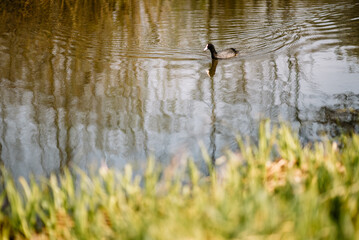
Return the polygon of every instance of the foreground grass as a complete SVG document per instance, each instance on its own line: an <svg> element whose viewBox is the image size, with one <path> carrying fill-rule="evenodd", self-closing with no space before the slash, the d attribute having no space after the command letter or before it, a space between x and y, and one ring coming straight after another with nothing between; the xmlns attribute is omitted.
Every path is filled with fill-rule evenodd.
<svg viewBox="0 0 359 240"><path fill-rule="evenodd" d="M54 176L40 182L33 181L29 183L21 178L17 181L21 187L16 187L8 173L2 169L2 182L0 202L2 209L0 213L0 235L2 239L185 239L359 239L358 207L359 203L359 136L343 137L340 141L340 150L336 143L326 142L318 143L303 148L295 134L286 126L270 131L267 123L263 123L260 129L259 143L255 145L245 144L239 139L240 154L229 153L218 160L217 165L212 168L209 158L203 150L203 155L208 164L209 174L202 174L191 160L186 160L185 166L175 165L162 170L155 166L153 159L149 159L147 169L143 176L133 176L131 166L126 166L122 173L102 168L98 173L90 176L78 170L73 173L66 169L60 177Z"/></svg>

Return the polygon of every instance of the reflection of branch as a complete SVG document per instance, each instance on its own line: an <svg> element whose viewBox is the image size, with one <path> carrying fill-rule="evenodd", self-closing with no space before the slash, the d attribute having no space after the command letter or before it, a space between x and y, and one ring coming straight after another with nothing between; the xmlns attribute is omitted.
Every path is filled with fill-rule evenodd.
<svg viewBox="0 0 359 240"><path fill-rule="evenodd" d="M154 21L151 13L151 9L149 7L146 0L145 2L144 0L144 5L145 11L148 16L148 20L150 25L151 33L152 34L154 35L149 39L155 39L156 43L160 41L160 37L158 31L158 27L157 22ZM157 7L158 7L157 12L158 10L157 21L159 20L161 11L160 10L162 6L162 2L160 2Z"/></svg>
<svg viewBox="0 0 359 240"><path fill-rule="evenodd" d="M211 94L211 101L212 105L211 118L211 128L212 126L210 137L210 148L212 148L212 152L211 156L212 160L212 163L215 164L216 143L216 111L215 113L216 108L215 89L214 85L214 81L213 77L210 78L211 82L211 90L210 88ZM212 62L212 65L211 70L214 66L214 72L217 65L218 61L214 60L216 61Z"/></svg>
<svg viewBox="0 0 359 240"><path fill-rule="evenodd" d="M207 21L206 25L207 33L207 39L210 40L211 38L211 26L210 26L211 24L213 7L213 2L214 1L210 0L208 4L208 10Z"/></svg>
<svg viewBox="0 0 359 240"><path fill-rule="evenodd" d="M3 166L4 164L4 163L1 157L2 155L2 145L0 142L0 166Z"/></svg>

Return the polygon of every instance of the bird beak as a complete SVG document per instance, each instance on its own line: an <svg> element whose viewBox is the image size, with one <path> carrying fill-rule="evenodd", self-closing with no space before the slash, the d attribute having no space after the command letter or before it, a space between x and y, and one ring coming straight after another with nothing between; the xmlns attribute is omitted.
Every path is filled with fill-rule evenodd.
<svg viewBox="0 0 359 240"><path fill-rule="evenodd" d="M206 46L203 51L209 50L208 49L208 45L206 45Z"/></svg>

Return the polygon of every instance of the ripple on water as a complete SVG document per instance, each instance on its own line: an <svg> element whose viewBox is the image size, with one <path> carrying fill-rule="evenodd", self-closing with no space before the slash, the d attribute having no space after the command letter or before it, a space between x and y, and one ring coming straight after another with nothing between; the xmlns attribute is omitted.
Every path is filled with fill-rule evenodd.
<svg viewBox="0 0 359 240"><path fill-rule="evenodd" d="M9 151L17 152L16 138L22 139L29 148L23 152L30 157L31 149L39 149L45 162L53 162L49 166L63 166L78 151L82 151L86 163L86 156L111 157L113 163L145 158L150 151L165 160L182 144L196 149L197 140L203 140L214 156L218 156L223 148L234 143L233 132L256 137L257 121L262 117L268 117L275 121L280 117L294 125L308 124L308 137L314 123L321 126L323 117L316 112L323 107L337 104L327 100L335 93L341 94L351 90L356 96L359 90L357 86L359 46L358 23L359 4L351 0L334 1L330 0L254 1L185 1L180 4L176 1L144 0L122 10L119 1L114 1L115 8L107 7L100 10L84 6L79 14L73 11L58 11L59 7L48 9L54 17L44 21L38 21L39 12L27 20L12 21L5 29L0 23L0 92L1 108L0 130L4 129L1 140ZM209 52L202 52L208 40L219 50L231 47L241 50L238 58L212 63ZM4 155L4 159L24 168L35 164L25 165L17 159ZM23 129L27 138L22 138L17 129ZM338 99L338 101L357 108L355 104ZM55 6L56 1L48 1L49 5ZM42 141L31 141L32 136ZM194 153L195 158L202 155ZM50 146L56 141L57 146Z"/></svg>

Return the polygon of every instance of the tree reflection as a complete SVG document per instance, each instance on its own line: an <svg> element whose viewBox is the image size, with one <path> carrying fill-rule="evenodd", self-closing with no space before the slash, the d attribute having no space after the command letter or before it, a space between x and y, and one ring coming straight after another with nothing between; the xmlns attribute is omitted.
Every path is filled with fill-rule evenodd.
<svg viewBox="0 0 359 240"><path fill-rule="evenodd" d="M358 7L349 1L338 4L331 1L273 1L267 0L239 1L229 0L189 1L152 0L146 1L124 0L26 1L0 1L0 132L1 160L12 169L29 169L40 176L73 164L85 168L92 163L106 160L109 166L121 167L127 162L141 165L150 153L162 160L167 159L180 148L190 148L196 156L197 140L204 140L214 160L226 146L236 148L234 136L238 133L255 137L259 120L264 116L278 122L280 118L300 127L302 136L313 138L323 129L336 135L342 131L358 131L358 96L354 86L354 94L342 93L334 95L321 89L317 80L339 63L349 68L339 73L340 78L356 76L358 71L358 29L356 28ZM207 41L213 41L220 47L240 47L240 56L229 61L214 61L208 66L209 57L200 51ZM316 68L327 58L331 58L325 71L318 73ZM325 52L329 54L318 60L314 54ZM323 106L322 102L329 99L337 104Z"/></svg>
<svg viewBox="0 0 359 240"><path fill-rule="evenodd" d="M316 115L315 122L322 124L321 132L328 133L332 137L336 137L342 134L354 133L359 133L359 94L347 93L349 94L338 94L333 97L338 102L332 105L323 106L317 111Z"/></svg>

